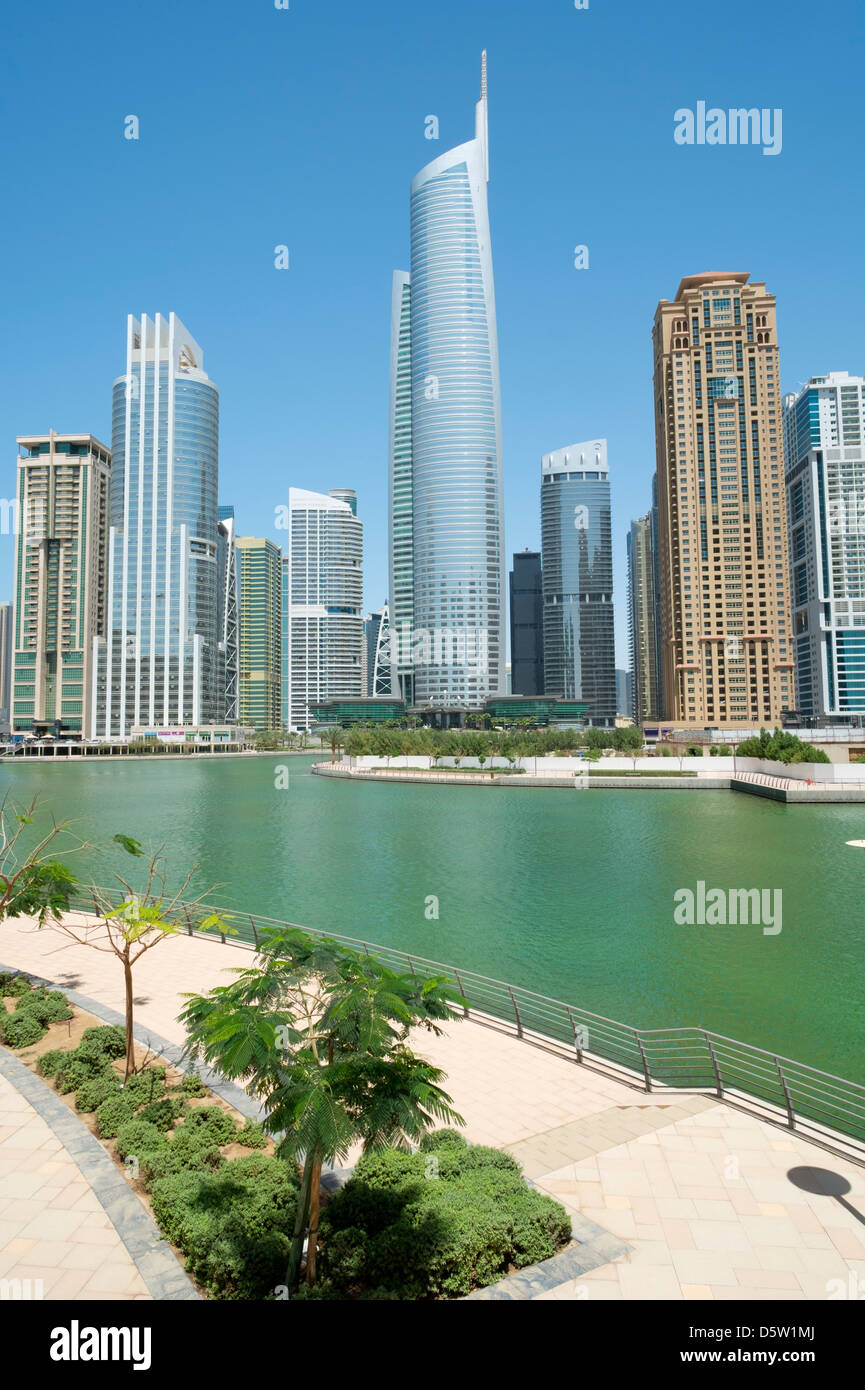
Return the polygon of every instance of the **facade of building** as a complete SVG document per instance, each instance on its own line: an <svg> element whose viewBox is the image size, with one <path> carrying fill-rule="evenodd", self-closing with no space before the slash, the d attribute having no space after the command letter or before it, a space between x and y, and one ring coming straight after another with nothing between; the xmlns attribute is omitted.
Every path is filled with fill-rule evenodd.
<svg viewBox="0 0 865 1390"><path fill-rule="evenodd" d="M527 550L513 555L513 567L510 574L510 635L511 653L509 694L535 696L544 694L543 647L543 594L540 553Z"/></svg>
<svg viewBox="0 0 865 1390"><path fill-rule="evenodd" d="M219 537L217 508L218 390L205 373L201 349L174 313L167 318L128 318L126 374L115 381L113 399L113 458L108 574L110 596L106 636L96 640L96 687L92 737L122 736L140 724L200 725L223 721L225 704L220 655Z"/></svg>
<svg viewBox="0 0 865 1390"><path fill-rule="evenodd" d="M8 734L10 730L12 678L13 666L13 604L0 602L0 734Z"/></svg>
<svg viewBox="0 0 865 1390"><path fill-rule="evenodd" d="M394 632L400 634L400 691L417 704L480 703L489 694L505 689L505 570L499 365L487 195L489 160L486 58L484 53L474 138L436 158L415 177L411 190L411 271L395 275L392 303L390 462L390 607Z"/></svg>
<svg viewBox="0 0 865 1390"><path fill-rule="evenodd" d="M656 312L653 338L664 664L664 719L682 728L780 724L782 711L793 707L794 694L781 407L775 299L763 283L750 283L747 273L712 272L683 278L673 302L661 301Z"/></svg>
<svg viewBox="0 0 865 1390"><path fill-rule="evenodd" d="M268 539L241 537L236 540L239 576L238 708L240 724L260 732L280 730L282 723L281 683L282 679L282 569L280 548Z"/></svg>
<svg viewBox="0 0 865 1390"><path fill-rule="evenodd" d="M836 373L812 378L799 392L784 397L784 424L797 710L805 717L842 721L865 713L865 391L865 377Z"/></svg>
<svg viewBox="0 0 865 1390"><path fill-rule="evenodd" d="M616 706L618 719L633 719L634 698L633 693L633 677L631 671L617 668L615 673L616 683Z"/></svg>
<svg viewBox="0 0 865 1390"><path fill-rule="evenodd" d="M13 678L11 727L13 732L66 732L80 737L87 732L90 715L93 646L107 629L107 552L111 453L94 435L50 433L46 436L19 436Z"/></svg>
<svg viewBox="0 0 865 1390"><path fill-rule="evenodd" d="M544 694L587 703L590 723L613 728L616 712L615 654L610 493L606 440L579 443L543 457L541 494Z"/></svg>
<svg viewBox="0 0 865 1390"><path fill-rule="evenodd" d="M283 564L284 633L282 711L283 724L291 731L309 730L314 720L310 707L335 698L364 696L362 590L363 528L344 490L328 495L292 488L289 492L289 548Z"/></svg>
<svg viewBox="0 0 865 1390"><path fill-rule="evenodd" d="M388 604L384 604L382 608L368 615L364 620L364 647L363 652L364 674L364 690L367 697L392 696L391 635Z"/></svg>
<svg viewBox="0 0 865 1390"><path fill-rule="evenodd" d="M218 693L223 696L223 717L228 724L236 724L239 717L239 571L233 506L219 506L217 510L218 519L217 534L218 636L217 658L218 680Z"/></svg>
<svg viewBox="0 0 865 1390"><path fill-rule="evenodd" d="M630 659L632 680L631 705L626 711L619 707L619 713L630 713L638 724L659 719L660 711L658 684L658 655L656 626L657 608L655 584L656 570L656 557L654 552L652 516L651 512L644 517L632 522L627 540Z"/></svg>

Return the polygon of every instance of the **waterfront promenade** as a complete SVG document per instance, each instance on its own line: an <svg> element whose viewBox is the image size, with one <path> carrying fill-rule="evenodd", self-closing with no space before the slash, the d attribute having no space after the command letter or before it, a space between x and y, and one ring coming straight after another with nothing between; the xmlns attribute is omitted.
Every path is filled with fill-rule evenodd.
<svg viewBox="0 0 865 1390"><path fill-rule="evenodd" d="M865 1286L865 1169L733 1105L700 1093L645 1092L639 1087L543 1051L498 1030L462 1020L451 1024L439 1039L423 1033L414 1041L419 1052L447 1072L445 1087L465 1120L468 1139L509 1149L524 1166L527 1176L571 1209L578 1230L581 1222L600 1232L600 1246L618 1253L587 1273L537 1295L543 1299L817 1299L851 1297ZM135 972L138 1035L179 1045L183 1033L176 1021L184 991L205 991L228 978L222 972L246 963L251 952L241 945L178 935L144 958ZM122 977L113 958L71 943L50 928L39 932L31 923L10 921L0 926L0 966L23 969L118 1011L122 1009ZM21 1249L0 1242L0 1277L22 1277ZM850 1185L842 1201L824 1193L832 1181Z"/></svg>

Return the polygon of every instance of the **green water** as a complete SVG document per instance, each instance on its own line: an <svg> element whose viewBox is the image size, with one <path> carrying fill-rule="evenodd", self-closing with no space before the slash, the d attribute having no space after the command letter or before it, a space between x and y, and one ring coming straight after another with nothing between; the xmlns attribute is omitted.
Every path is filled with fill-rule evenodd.
<svg viewBox="0 0 865 1390"><path fill-rule="evenodd" d="M173 871L199 862L201 887L217 884L212 901L386 944L538 990L601 1014L642 1027L700 1025L865 1083L862 896L865 853L845 847L845 840L865 837L865 806L787 806L729 792L512 790L340 782L310 775L311 758L289 758L290 787L275 787L279 755L267 759L0 766L0 787L19 802L38 791L43 809L75 819L78 834L105 842L118 830L153 846L165 844ZM694 887L700 878L711 888L781 888L784 923L780 935L764 935L760 926L677 926L673 919L675 890ZM136 863L118 851L76 860L78 874L109 882L113 868L134 869ZM425 903L432 894L439 899L439 920L426 920Z"/></svg>

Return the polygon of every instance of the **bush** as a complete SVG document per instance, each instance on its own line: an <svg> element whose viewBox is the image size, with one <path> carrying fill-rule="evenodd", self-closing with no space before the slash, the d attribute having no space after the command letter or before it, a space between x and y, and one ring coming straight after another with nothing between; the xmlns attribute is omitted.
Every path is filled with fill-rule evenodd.
<svg viewBox="0 0 865 1390"><path fill-rule="evenodd" d="M20 996L30 991L33 987L31 981L26 975L20 974L10 977L10 983L4 991L7 996L12 997Z"/></svg>
<svg viewBox="0 0 865 1390"><path fill-rule="evenodd" d="M64 995L58 991L51 991L41 988L31 990L20 996L15 1007L15 1013L26 1011L30 1013L43 1025L59 1021L65 1021L73 1017L73 1012L69 1007Z"/></svg>
<svg viewBox="0 0 865 1390"><path fill-rule="evenodd" d="M89 1055L103 1055L111 1059L118 1059L125 1056L126 1050L124 1029L118 1025L105 1025L86 1029L82 1036L79 1050Z"/></svg>
<svg viewBox="0 0 865 1390"><path fill-rule="evenodd" d="M101 1138L107 1139L116 1137L121 1126L130 1121L135 1111L135 1104L122 1093L115 1096L111 1096L100 1104L96 1112L96 1117L98 1132Z"/></svg>
<svg viewBox="0 0 865 1390"><path fill-rule="evenodd" d="M53 1049L43 1054L37 1061L37 1069L42 1076L53 1077L60 1066L69 1058L70 1054L67 1049Z"/></svg>
<svg viewBox="0 0 865 1390"><path fill-rule="evenodd" d="M136 1119L155 1125L161 1132L171 1129L176 1119L187 1108L185 1102L179 1099L171 1098L165 1098L152 1102L139 1111Z"/></svg>
<svg viewBox="0 0 865 1390"><path fill-rule="evenodd" d="M65 1053L65 1058L56 1068L54 1074L55 1085L60 1094L76 1091L88 1081L103 1075L110 1070L110 1064L105 1057L81 1055L77 1050Z"/></svg>
<svg viewBox="0 0 865 1390"><path fill-rule="evenodd" d="M132 1074L126 1081L124 1085L124 1093L136 1106L148 1104L163 1097L165 1093L165 1080L166 1068L162 1066L146 1067L142 1072Z"/></svg>
<svg viewBox="0 0 865 1390"><path fill-rule="evenodd" d="M262 1126L247 1117L243 1126L233 1137L235 1142L247 1148L259 1150L265 1147L267 1141L267 1137Z"/></svg>
<svg viewBox="0 0 865 1390"><path fill-rule="evenodd" d="M104 1101L115 1095L120 1095L120 1080L112 1070L107 1072L84 1083L75 1093L75 1105L77 1110L86 1113L96 1111Z"/></svg>
<svg viewBox="0 0 865 1390"><path fill-rule="evenodd" d="M440 1131L425 1138L419 1153L409 1154L395 1149L374 1151L362 1157L347 1185L328 1205L322 1217L322 1277L343 1296L393 1296L414 1299L462 1296L503 1276L511 1266L521 1268L552 1256L570 1237L570 1218L558 1202L528 1187L514 1158L497 1150L467 1145L455 1131ZM429 1171L430 1159L436 1159L436 1171Z"/></svg>
<svg viewBox="0 0 865 1390"><path fill-rule="evenodd" d="M206 1137L208 1143L219 1146L234 1141L237 1129L236 1122L230 1114L215 1105L208 1105L191 1110L179 1130L189 1130Z"/></svg>
<svg viewBox="0 0 865 1390"><path fill-rule="evenodd" d="M225 1163L216 1173L183 1171L155 1182L151 1193L154 1213L164 1233L185 1255L189 1272L213 1297L232 1299L261 1299L283 1283L295 1214L298 1182L290 1165L274 1157L257 1154Z"/></svg>
<svg viewBox="0 0 865 1390"><path fill-rule="evenodd" d="M8 971L2 971L0 974L0 997L6 996L11 993L10 987L13 983L14 977L12 973Z"/></svg>
<svg viewBox="0 0 865 1390"><path fill-rule="evenodd" d="M145 1122L137 1116L120 1125L117 1132L115 1150L120 1159L124 1160L131 1155L153 1154L165 1150L169 1142L165 1134L158 1130L155 1125Z"/></svg>
<svg viewBox="0 0 865 1390"><path fill-rule="evenodd" d="M184 1076L181 1083L180 1090L185 1096L193 1098L203 1098L207 1093L206 1089L200 1077L197 1073L191 1073Z"/></svg>
<svg viewBox="0 0 865 1390"><path fill-rule="evenodd" d="M47 1030L32 1011L23 1011L1 1019L3 1039L8 1046L14 1049L24 1048L38 1042L45 1034Z"/></svg>

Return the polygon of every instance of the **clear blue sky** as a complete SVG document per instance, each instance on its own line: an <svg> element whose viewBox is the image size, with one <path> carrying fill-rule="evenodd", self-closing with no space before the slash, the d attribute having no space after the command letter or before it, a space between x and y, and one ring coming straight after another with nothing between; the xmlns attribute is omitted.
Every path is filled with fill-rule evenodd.
<svg viewBox="0 0 865 1390"><path fill-rule="evenodd" d="M391 270L408 266L408 200L411 177L428 159L471 136L482 47L489 49L492 170L490 201L501 358L508 551L539 544L539 468L542 453L595 435L609 438L612 489L619 666L626 664L625 534L631 518L647 510L654 459L650 330L657 299L673 296L681 276L709 269L748 270L778 296L783 389L827 370L863 371L863 74L865 26L858 0L839 0L823 8L797 0L728 0L723 6L629 0L591 0L587 12L564 0L294 0L285 12L267 0L49 3L11 8L4 19L1 174L6 194L0 420L6 455L0 494L14 496L15 434L57 429L91 431L110 444L110 382L123 371L125 314L176 311L205 350L205 367L221 391L220 499L235 503L240 533L273 536L273 514L290 487L354 486L365 523L367 604L386 597L388 346ZM710 106L783 108L783 152L770 158L758 148L680 147L673 142L673 112L704 99ZM12 538L0 536L0 597L12 590ZM273 269L274 246L290 246L291 270ZM574 270L573 247L589 245L590 269ZM140 140L124 140L124 117L140 117ZM424 119L440 119L439 144L424 139Z"/></svg>

